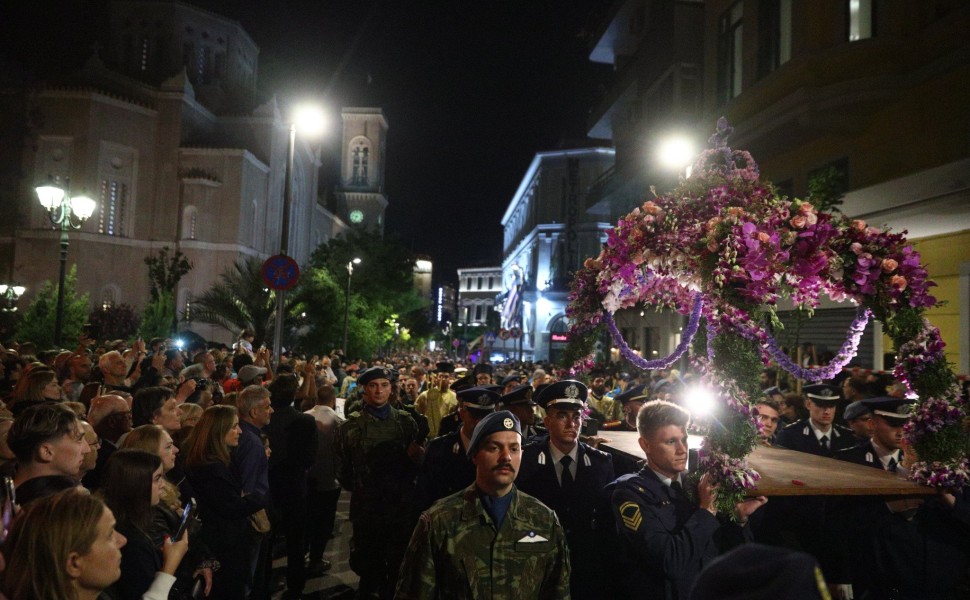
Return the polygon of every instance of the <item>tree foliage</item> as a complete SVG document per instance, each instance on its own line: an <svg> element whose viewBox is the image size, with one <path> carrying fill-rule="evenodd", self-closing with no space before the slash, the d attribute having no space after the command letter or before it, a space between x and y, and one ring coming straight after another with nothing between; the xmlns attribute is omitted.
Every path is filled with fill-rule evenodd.
<svg viewBox="0 0 970 600"><path fill-rule="evenodd" d="M46 349L55 347L54 333L56 318L57 294L57 285L46 280L41 286L36 296L24 313L17 327L16 337L20 341L30 341L36 344L38 349ZM72 265L65 278L64 287L64 304L62 326L62 342L71 345L79 338L89 311L89 294L76 295L77 265Z"/></svg>
<svg viewBox="0 0 970 600"><path fill-rule="evenodd" d="M157 254L150 254L144 258L144 262L148 267L148 274L150 286L150 297L152 301L157 300L162 292L176 289L180 279L194 267L191 263L179 249L173 252L166 246L160 249Z"/></svg>
<svg viewBox="0 0 970 600"><path fill-rule="evenodd" d="M158 297L147 304L142 317L139 334L145 341L156 337L165 338L170 337L174 331L172 324L171 316L175 310L175 302L172 293L167 291L159 291Z"/></svg>

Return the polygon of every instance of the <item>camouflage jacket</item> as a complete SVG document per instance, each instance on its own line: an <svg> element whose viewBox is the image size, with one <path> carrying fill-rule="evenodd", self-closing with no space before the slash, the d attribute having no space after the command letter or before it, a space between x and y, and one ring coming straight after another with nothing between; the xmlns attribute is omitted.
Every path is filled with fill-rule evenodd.
<svg viewBox="0 0 970 600"><path fill-rule="evenodd" d="M564 532L554 512L532 496L516 490L501 529L497 531L481 504L476 486L473 484L464 490L440 500L422 515L414 532L402 567L395 598L399 600L436 599L458 600L465 599L510 600L541 599L568 599L570 566Z"/></svg>
<svg viewBox="0 0 970 600"><path fill-rule="evenodd" d="M391 407L391 416L385 420L377 419L365 411L352 413L338 429L334 444L334 450L339 462L338 480L343 488L352 492L351 503L351 518L355 519L370 513L384 513L388 506L394 506L410 499L413 492L417 468L407 454L408 446L417 438L417 427L413 419L405 412Z"/></svg>

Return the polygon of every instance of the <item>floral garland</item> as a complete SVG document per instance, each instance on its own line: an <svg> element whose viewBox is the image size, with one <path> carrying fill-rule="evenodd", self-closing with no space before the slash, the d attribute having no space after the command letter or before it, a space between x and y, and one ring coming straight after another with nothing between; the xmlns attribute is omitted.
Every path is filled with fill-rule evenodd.
<svg viewBox="0 0 970 600"><path fill-rule="evenodd" d="M636 354L625 341L617 327L612 315L607 312L603 317L613 340L622 355L633 364L643 370L666 369L670 367L685 354L698 330L703 307L703 296L697 292L694 297L694 304L687 327L682 333L682 340L671 354L661 359L648 360Z"/></svg>
<svg viewBox="0 0 970 600"><path fill-rule="evenodd" d="M719 497L734 498L755 480L740 462L756 443L757 425L749 416L750 402L743 389L755 394L758 388L750 359L776 363L798 377L814 381L831 378L852 359L869 318L878 318L900 352L895 374L927 403L934 398L946 403L951 419L942 433L925 427L917 409L911 436L917 453L927 466L912 470L914 479L932 485L948 487L965 475L970 436L962 432L968 407L957 402L953 374L945 360L938 330L925 324L921 315L938 301L929 293L933 283L903 234L868 226L865 222L818 210L809 202L784 197L762 177L751 154L726 146L731 129L722 118L710 140L713 147L697 156L690 173L672 193L652 197L617 222L598 257L588 259L574 277L567 314L571 324L571 342L584 347L566 349L569 354L585 357L604 325L627 360L644 369L663 368L686 350L698 329L697 312L706 319L706 361L700 366L718 388L730 415L722 432L709 436L706 449L711 458L710 474L723 482ZM824 368L804 369L793 363L761 324L774 318L779 300L788 299L802 307L815 308L823 296L856 303L860 309L836 358ZM629 350L612 319L613 312L642 303L683 313L692 305L690 326L672 357L648 362Z"/></svg>

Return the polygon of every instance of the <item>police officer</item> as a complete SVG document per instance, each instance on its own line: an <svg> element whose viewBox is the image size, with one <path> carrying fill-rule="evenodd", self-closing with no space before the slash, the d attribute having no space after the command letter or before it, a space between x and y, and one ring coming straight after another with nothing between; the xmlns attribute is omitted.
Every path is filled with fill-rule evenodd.
<svg viewBox="0 0 970 600"><path fill-rule="evenodd" d="M389 405L393 373L385 367L373 367L361 373L357 380L364 403L361 410L350 414L337 432L334 449L340 463L338 479L344 489L351 491L350 519L353 525L351 544L350 566L360 576L359 597L390 598L393 589L394 580L406 547L414 515L405 509L413 501L414 481L417 469L415 462L420 457L420 447L416 444L417 426L408 414Z"/></svg>
<svg viewBox="0 0 970 600"><path fill-rule="evenodd" d="M644 402L649 398L650 392L645 385L634 385L614 397L614 401L620 404L622 408L623 420L604 423L603 429L609 431L637 431L637 415Z"/></svg>
<svg viewBox="0 0 970 600"><path fill-rule="evenodd" d="M441 436L458 431L462 425L462 421L457 409L457 395L460 391L475 387L475 376L472 374L464 374L452 383L449 390L456 399L454 404L453 411L441 418L438 428L438 435Z"/></svg>
<svg viewBox="0 0 970 600"><path fill-rule="evenodd" d="M475 468L467 454L471 437L475 427L483 418L494 411L496 403L500 397L497 392L487 388L475 387L462 390L457 394L459 403L458 414L462 424L460 429L432 440L428 446L418 478L418 508L423 511L440 499L463 489L475 481Z"/></svg>
<svg viewBox="0 0 970 600"><path fill-rule="evenodd" d="M535 426L535 408L538 404L533 400L534 394L532 386L524 384L516 387L507 393L502 395L499 402L499 408L509 410L519 419L522 431L523 443L528 444L539 436L545 435L545 429Z"/></svg>
<svg viewBox="0 0 970 600"><path fill-rule="evenodd" d="M795 422L778 432L775 439L775 445L820 456L832 457L838 451L850 448L856 444L856 440L851 430L843 426L834 424L834 420L839 397L835 387L823 383L804 386L803 391L806 397L806 406L809 411L809 417Z"/></svg>
<svg viewBox="0 0 970 600"><path fill-rule="evenodd" d="M521 435L518 420L509 411L500 411L488 415L475 427L467 452L476 468L475 482L465 489L442 500L422 514L415 529L401 570L395 597L400 600L421 600L438 598L452 600L488 598L494 600L569 599L569 557L564 532L554 512L536 499L516 489L514 484L521 461Z"/></svg>
<svg viewBox="0 0 970 600"><path fill-rule="evenodd" d="M518 484L520 489L534 496L556 512L564 528L571 553L571 569L570 589L573 600L583 600L604 598L601 560L611 549L600 547L594 534L599 514L605 512L608 519L609 504L603 489L615 478L611 456L579 441L583 410L586 406L587 387L579 381L565 380L546 386L535 400L546 412L544 420L548 436L525 446Z"/></svg>

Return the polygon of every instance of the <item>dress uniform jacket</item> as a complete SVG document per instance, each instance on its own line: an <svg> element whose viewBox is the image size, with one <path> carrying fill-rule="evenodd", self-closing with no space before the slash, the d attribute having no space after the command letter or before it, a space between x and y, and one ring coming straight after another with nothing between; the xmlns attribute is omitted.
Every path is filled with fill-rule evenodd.
<svg viewBox="0 0 970 600"><path fill-rule="evenodd" d="M649 467L644 467L639 473L624 475L611 485L613 515L620 542L616 552L621 563L619 567L623 598L649 600L687 600L694 581L702 569L724 549L750 539L750 530L733 524L724 525L708 511L697 506L682 492L665 485Z"/></svg>
<svg viewBox="0 0 970 600"><path fill-rule="evenodd" d="M853 447L857 442L851 430L839 425L833 424L829 433L829 448L827 449L820 444L809 422L810 419L806 418L795 422L778 432L775 437L774 445L820 456L832 457L836 452Z"/></svg>
<svg viewBox="0 0 970 600"><path fill-rule="evenodd" d="M569 557L564 532L554 512L533 497L514 489L510 507L498 531L483 506L476 486L472 484L464 490L441 500L420 516L402 566L395 596L397 600L440 599L444 600L485 599L494 600L569 599Z"/></svg>
<svg viewBox="0 0 970 600"><path fill-rule="evenodd" d="M417 497L420 511L429 508L435 501L458 492L474 482L476 477L476 468L467 455L459 430L437 438L429 443L417 481Z"/></svg>
<svg viewBox="0 0 970 600"><path fill-rule="evenodd" d="M888 497L857 497L846 499L838 515L838 531L845 540L839 540L849 552L848 568L856 597L868 590L867 598L905 600L956 600L970 597L970 582L966 579L970 573L970 487L956 492L956 505L951 509L939 497L927 496L922 504L912 510L894 513L886 503ZM870 441L836 455L840 459L876 468L884 468Z"/></svg>
<svg viewBox="0 0 970 600"><path fill-rule="evenodd" d="M517 484L520 489L537 498L555 511L565 531L572 558L571 592L573 600L583 600L603 597L603 590L601 556L613 550L601 547L595 535L596 523L601 514L610 509L604 488L615 479L611 455L579 442L575 477L573 485L567 489L562 488L556 474L556 467L549 448L550 441L547 436L537 443L528 445L524 449ZM610 518L607 513L601 518Z"/></svg>

